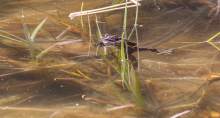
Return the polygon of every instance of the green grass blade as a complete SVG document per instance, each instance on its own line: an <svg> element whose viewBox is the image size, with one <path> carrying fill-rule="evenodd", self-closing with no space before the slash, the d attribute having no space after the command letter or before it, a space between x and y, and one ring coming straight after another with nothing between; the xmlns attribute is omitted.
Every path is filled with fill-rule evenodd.
<svg viewBox="0 0 220 118"><path fill-rule="evenodd" d="M83 77L83 76L74 72L64 71L66 70L60 69L60 71L62 71L66 73L74 75L79 77Z"/></svg>
<svg viewBox="0 0 220 118"><path fill-rule="evenodd" d="M123 28L124 38L127 39L126 27L127 15L127 4L128 0L126 0L125 10L124 17L124 23Z"/></svg>
<svg viewBox="0 0 220 118"><path fill-rule="evenodd" d="M108 71L109 75L109 79L111 83L111 85L114 91L118 98L124 102L125 103L127 103L126 100L123 99L115 86L115 85L112 78L110 72L111 74L110 69L109 67Z"/></svg>
<svg viewBox="0 0 220 118"><path fill-rule="evenodd" d="M138 4L137 5L136 8L136 15L134 27L135 27L136 35L136 40L138 46L139 44L138 35L137 26L138 12ZM137 55L138 67L138 71L140 71L140 63L139 59L140 59L139 53L139 49L137 47ZM139 2L138 1L138 0L137 1L137 3Z"/></svg>
<svg viewBox="0 0 220 118"><path fill-rule="evenodd" d="M25 46L30 46L28 44L21 41L17 40L13 38L8 37L0 34L0 36L8 39L15 42L19 45L27 47Z"/></svg>
<svg viewBox="0 0 220 118"><path fill-rule="evenodd" d="M94 80L90 78L85 75L80 71L76 68L77 72L81 74L84 78L88 79L89 80L96 81L98 80Z"/></svg>
<svg viewBox="0 0 220 118"><path fill-rule="evenodd" d="M116 65L116 67L119 71L120 69L120 64L119 60L120 56L119 58L118 55L114 54L118 52L114 49L116 48L112 48L115 50L113 51L109 46L108 49L112 52L111 56L114 57L112 58L116 60L114 61Z"/></svg>
<svg viewBox="0 0 220 118"><path fill-rule="evenodd" d="M33 43L35 37L40 28L41 28L47 19L49 17L46 17L35 29L32 34L30 38L32 43Z"/></svg>
<svg viewBox="0 0 220 118"><path fill-rule="evenodd" d="M207 42L217 49L220 50L220 48L217 47L217 46L210 42Z"/></svg>
<svg viewBox="0 0 220 118"><path fill-rule="evenodd" d="M117 69L106 57L102 52L98 49L99 52L102 56L110 65L112 67L120 74L122 74L119 72L121 71Z"/></svg>
<svg viewBox="0 0 220 118"><path fill-rule="evenodd" d="M1 32L2 32L9 35L19 39L24 42L27 43L27 41L17 36L5 31L1 30L0 31Z"/></svg>
<svg viewBox="0 0 220 118"><path fill-rule="evenodd" d="M122 0L117 4L120 4L124 2L126 0Z"/></svg>
<svg viewBox="0 0 220 118"><path fill-rule="evenodd" d="M80 40L69 40L71 41L67 41L59 42L55 44L54 44L40 53L40 54L37 55L36 60L37 62L39 58L40 58L47 53L56 46L59 45L59 46L72 43L82 41Z"/></svg>
<svg viewBox="0 0 220 118"><path fill-rule="evenodd" d="M0 42L3 42L16 45L20 45L26 47L28 47L28 45L26 46L27 45L23 45L19 43L8 40L2 39L0 39Z"/></svg>
<svg viewBox="0 0 220 118"><path fill-rule="evenodd" d="M40 58L47 53L53 48L58 45L56 44L53 45L43 51L39 54L37 55L36 60L37 62L39 58Z"/></svg>
<svg viewBox="0 0 220 118"><path fill-rule="evenodd" d="M135 26L134 26L128 38L129 41L135 29Z"/></svg>
<svg viewBox="0 0 220 118"><path fill-rule="evenodd" d="M89 80L95 81L97 80L94 80L86 76L80 71L76 68L77 72L79 72L79 74L78 74L74 72L69 72L62 69L59 69L62 71L66 73L74 75L80 77L85 78Z"/></svg>
<svg viewBox="0 0 220 118"><path fill-rule="evenodd" d="M26 47L29 47L28 42L26 40L22 39L22 41L16 39L3 35L0 34L0 36L8 39L12 41L6 41L6 39L3 40L3 42L11 43L14 44ZM17 38L21 38L14 35L2 30L3 31L0 31L1 32L3 32ZM37 47L35 47L36 50L41 51L41 49ZM24 41L23 42L23 40L24 40Z"/></svg>
<svg viewBox="0 0 220 118"><path fill-rule="evenodd" d="M82 28L84 28L82 16L81 14L81 22ZM82 1L81 9L81 13L82 15L83 7L83 3Z"/></svg>
<svg viewBox="0 0 220 118"><path fill-rule="evenodd" d="M112 5L115 5L116 1L117 0L113 0Z"/></svg>
<svg viewBox="0 0 220 118"><path fill-rule="evenodd" d="M31 57L35 59L36 57L35 49L32 42L30 38L30 33L29 35L28 29L25 23L23 25L26 39L28 42L28 43L30 50Z"/></svg>
<svg viewBox="0 0 220 118"><path fill-rule="evenodd" d="M99 32L99 34L100 38L99 36L100 40L103 40L103 38L100 30L98 24L97 17L95 13L97 27Z"/></svg>
<svg viewBox="0 0 220 118"><path fill-rule="evenodd" d="M142 97L140 88L139 81L138 77L133 67L133 65L131 65L131 70L130 74L131 78L131 88L135 97L136 101L138 105L138 106L142 107L146 106L145 105L144 101Z"/></svg>
<svg viewBox="0 0 220 118"><path fill-rule="evenodd" d="M122 81L125 82L126 81L125 74L126 62L125 55L124 42L124 38L126 38L126 27L127 13L127 0L126 0L125 11L124 15L124 19L123 32L121 38L122 36L121 41L121 73ZM128 58L128 55L127 56Z"/></svg>
<svg viewBox="0 0 220 118"><path fill-rule="evenodd" d="M36 58L36 54L35 49L33 45L33 42L31 41L30 34L28 31L28 30L27 26L25 22L25 18L23 17L23 22L24 22L23 26L25 34L25 36L29 46L31 56L34 60ZM23 9L22 10L22 15L24 16Z"/></svg>
<svg viewBox="0 0 220 118"><path fill-rule="evenodd" d="M220 32L218 33L212 37L208 40L205 42L210 42L212 40L220 34Z"/></svg>
<svg viewBox="0 0 220 118"><path fill-rule="evenodd" d="M88 14L88 19L89 31L90 43L92 39L93 44L94 43L91 32L91 28L89 16Z"/></svg>

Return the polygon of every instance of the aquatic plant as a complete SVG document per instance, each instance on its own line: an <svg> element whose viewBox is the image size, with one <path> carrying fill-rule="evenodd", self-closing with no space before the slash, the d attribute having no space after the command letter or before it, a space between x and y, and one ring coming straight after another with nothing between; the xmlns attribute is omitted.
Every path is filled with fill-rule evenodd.
<svg viewBox="0 0 220 118"><path fill-rule="evenodd" d="M30 34L28 31L28 29L25 21L25 17L22 9L22 15L24 24L23 25L26 39L28 43L30 51L31 57L35 60L36 60L36 56L35 47L33 43L35 37L40 28L41 28L47 19L48 17L45 18L35 29L31 35Z"/></svg>
<svg viewBox="0 0 220 118"><path fill-rule="evenodd" d="M128 55L127 46L124 42L124 38L125 40L127 37L126 31L127 15L127 3L128 1L126 0L124 18L124 22L122 36L121 47L120 51L121 50L119 55L113 55L117 53L112 51L113 57L117 58L117 60L114 65L109 61L103 53L99 50L100 53L103 57L108 63L110 65L121 75L122 80L124 88L128 89L132 94L134 97L138 106L140 107L144 107L145 105L140 90L139 80L137 75L131 63L129 63L129 57L126 58L126 55ZM120 94L117 90L112 79L110 74L110 70L108 71L109 75L109 79L111 83L112 87L115 92L116 95L125 103L127 103ZM136 14L135 27L136 27L138 16L138 7L139 5L137 0L137 4L136 9L137 9ZM98 26L97 18L96 17L96 22L99 34L101 38L103 41L101 32ZM137 29L136 32L137 34ZM126 46L123 45L125 44Z"/></svg>
<svg viewBox="0 0 220 118"><path fill-rule="evenodd" d="M121 45L121 50L118 51L113 47L109 48L112 53L108 53L115 60L112 63L107 56L100 48L98 51L107 62L108 76L112 89L118 98L123 102L122 104L113 102L110 103L111 99L102 100L91 98L85 98L86 101L90 101L103 104L108 104L113 105L118 107L108 108L106 112L117 110L132 108L136 111L150 111L149 106L145 98L143 101L140 89L140 81L136 72L139 70L135 70L132 64L129 60L128 53L126 47L123 42ZM85 72L76 67L70 66L70 61L62 61L59 67L56 61L50 63L50 67L55 67L53 68L49 68L48 63L44 64L40 62L34 64L45 65L44 72L45 70L49 71L52 69L56 69L55 73L50 73L52 76L56 73L64 73L65 78L55 76L53 79L48 80L50 84L53 80L58 82L58 80L61 81L67 80L81 85L84 87L88 88L92 91L99 93L104 97L109 95L95 86L89 84L93 82L98 83L100 81L90 81L97 79L86 75L94 71ZM198 105L205 92L201 96L196 102L190 103L190 100L201 88L205 88L213 82L219 80L219 73L211 73L207 78L207 82L200 87L199 89L187 96L182 95L176 99L172 99L169 101L154 108L157 110L162 110L173 109ZM12 110L39 111L46 111L53 112L50 117L55 117L55 115L72 114L70 115L85 117L94 117L94 115L85 113L85 111L81 112L75 112L75 110L64 110L67 108L63 107L60 109L37 109L33 108L11 107L7 108L2 106L2 109ZM119 89L121 89L115 84L117 80L113 80L117 77L111 75L112 71L116 71L120 76L120 80L123 80L121 84L127 93L135 99L137 105L134 105L134 102L129 101L125 96ZM13 41L15 40L10 37L17 38L15 35L9 34L12 37L0 36L3 38L9 39L0 41L13 44L17 44L21 46L30 47L29 43L25 40L20 39ZM51 46L43 51L40 51L39 55L35 56L37 60L56 46L62 45L74 42L73 41L62 42L56 43ZM219 50L215 43L211 42L219 33L206 41L200 42L171 49L172 50L181 49L187 47L204 43L208 43L215 47L215 48ZM82 18L79 17L82 27L82 33L89 33L90 43L92 43L93 39L91 31L89 16L88 16L89 32L86 32L84 24L83 26ZM136 31L136 39L138 39L137 30L138 4L136 10L136 15L135 24L133 28L132 32ZM126 16L124 19L124 27L122 35L122 40L126 38ZM97 37L102 37L102 35L98 25L97 19L96 17L97 29ZM16 103L15 105L19 104L24 101L36 96L30 96ZM31 37L26 26L25 30L27 37L30 41ZM4 89L18 86L7 86L7 82L5 87L4 84L1 89ZM58 22L71 28L72 26L62 21ZM163 52L152 55L144 58L156 56L165 53ZM53 100L55 101L64 100L73 96L67 96L69 97ZM65 66L72 70L60 69L61 66ZM109 117L106 115L96 115L96 117ZM97 68L101 74L102 70L95 65L94 69ZM179 103L184 103L186 100L188 104L183 105L179 105ZM42 62L47 60L47 57L41 59ZM7 59L7 62L13 62L13 60ZM131 32L127 40L133 34ZM77 97L82 95L81 93L76 95ZM82 62L71 62L75 64ZM36 45L33 49L37 50ZM168 78L171 79L180 79L178 78ZM99 87L106 85L100 84ZM166 78L162 78L161 80L166 80ZM156 81L156 79L152 79L152 81ZM0 77L7 76L6 74ZM38 68L41 66L34 66ZM178 102L180 98L182 101ZM74 76L72 77L65 77L68 76ZM81 8L81 14L82 12L82 6ZM78 78L72 78L74 77L80 77ZM45 81L39 81L40 83ZM154 113L152 109L151 113ZM187 114L188 112L191 110L187 110ZM133 62L133 64L136 63L138 62ZM32 50L30 53L34 52ZM16 73L11 73L11 75ZM75 29L79 31L79 29ZM93 64L96 62L92 62ZM29 63L25 63L26 65ZM21 41L22 43L18 42ZM7 33L3 31L2 32ZM3 59L3 57L0 58Z"/></svg>

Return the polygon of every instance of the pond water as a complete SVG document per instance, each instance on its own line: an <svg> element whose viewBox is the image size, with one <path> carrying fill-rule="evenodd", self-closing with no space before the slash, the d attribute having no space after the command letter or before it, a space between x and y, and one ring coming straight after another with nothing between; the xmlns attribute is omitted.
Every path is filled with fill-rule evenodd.
<svg viewBox="0 0 220 118"><path fill-rule="evenodd" d="M0 11L0 61L1 65L0 78L0 112L2 117L7 118L22 117L39 118L58 118L87 117L122 117L129 118L133 117L166 118L170 117L175 118L207 118L212 117L216 118L220 116L220 105L219 80L220 76L219 51L219 44L220 36L215 37L213 40L208 40L220 32L220 17L217 10L218 1L202 0L174 1L176 0L158 1L148 0L140 1L141 6L138 7L137 36L135 30L129 39L133 42L138 42L138 46L152 47L159 49L174 49L174 53L167 55L149 51L145 51L137 53L133 53L134 59L141 59L135 70L139 79L139 83L144 105L141 107L136 103L134 95L126 89L125 84L122 84L122 80L120 74L112 67L108 63L101 55L93 44L88 33L90 23L92 39L94 39L94 43L98 42L99 34L96 22L96 15L101 34L104 37L107 32L110 35L116 35L121 36L123 31L124 15L124 9L103 12L76 17L72 20L68 17L70 13L80 12L83 1L83 11L108 7L115 3L121 4L126 1L106 0L10 0L2 0ZM37 57L33 58L29 52L34 48L30 48L26 39L24 28L26 25L31 37L36 27L46 18L45 22L39 30L33 40ZM132 3L127 4L135 6L128 8L126 27L127 37L131 33L135 23L136 11L136 5ZM117 58L114 56L107 47L106 57L114 65ZM111 84L110 74L119 93L126 102L125 104L115 93ZM102 51L104 47L97 47ZM86 95L86 99L81 97Z"/></svg>

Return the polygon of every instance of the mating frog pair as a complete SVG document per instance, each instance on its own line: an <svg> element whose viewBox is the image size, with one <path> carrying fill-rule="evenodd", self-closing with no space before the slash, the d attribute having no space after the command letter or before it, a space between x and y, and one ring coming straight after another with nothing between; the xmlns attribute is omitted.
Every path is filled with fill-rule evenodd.
<svg viewBox="0 0 220 118"><path fill-rule="evenodd" d="M147 50L154 52L167 54L172 54L174 52L173 49L157 49L152 47L138 46L137 43L131 41L126 39L124 39L124 42L127 42L125 43L124 44L126 50L126 46L127 44L128 54L130 55L137 51L138 48L138 51L149 51ZM122 41L121 37L116 36L118 35L110 36L108 35L110 34L106 34L104 39L103 40L103 41L98 42L95 44L93 45L102 47L103 46L108 47L113 46L119 49L121 48L121 41Z"/></svg>

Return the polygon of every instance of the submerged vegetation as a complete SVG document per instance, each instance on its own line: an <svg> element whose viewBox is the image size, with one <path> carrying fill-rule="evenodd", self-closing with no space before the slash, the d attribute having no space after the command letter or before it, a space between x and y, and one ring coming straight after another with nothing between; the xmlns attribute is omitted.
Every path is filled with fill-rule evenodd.
<svg viewBox="0 0 220 118"><path fill-rule="evenodd" d="M215 65L219 65L219 48L217 38L220 32L213 32L208 35L210 39L199 39L189 42L181 40L174 41L170 41L173 36L167 35L163 39L158 40L158 44L165 41L164 46L159 49L167 49L156 53L146 52L150 54L141 55L138 46L136 57L129 53L126 39L131 40L136 38L137 46L140 45L140 37L143 33L137 31L142 26L138 23L142 20L139 1L117 0L113 0L112 4L114 7L109 6L98 9L83 11L85 3L81 4L81 12L75 12L70 14L72 21L62 18L58 11L59 17L54 16L49 13L38 10L42 15L44 20L34 25L38 26L32 31L31 25L25 10L22 12L24 39L17 36L4 29L0 30L1 59L2 71L0 76L2 79L0 90L5 93L0 100L1 108L6 111L10 110L14 111L15 116L20 111L28 116L37 117L32 115L41 112L40 116L44 117L49 115L50 118L63 117L120 117L124 116L149 117L185 117L184 114L189 115L186 117L213 117L219 115L219 103L211 103L212 99L217 100L219 93L209 99L206 97L217 91L214 87L218 87L217 82L220 78L219 69ZM124 8L123 25L120 26L122 30L119 47L108 45L101 47L91 45L97 42L103 42L103 24L107 23L97 20L101 19L97 13L105 12L107 16L111 17L111 13L107 12ZM156 10L156 15L160 7L167 11L166 16L178 9L170 10L172 8L177 6L182 10L191 12L192 3L159 2L158 4L154 1L155 8L148 8ZM215 48L217 53L210 59L218 59L209 63L208 60L200 58L196 62L194 59L205 53L210 56ZM197 21L190 20L186 29L181 25L174 29L177 36L184 32L181 30L190 30L191 25ZM200 7L208 5L214 6L214 4L204 1L200 1L200 3L194 3L203 14L207 8ZM65 27L59 35L56 30L52 29L54 24L61 28ZM129 7L135 7L129 10L135 10L133 16L134 22L128 12ZM152 31L162 27L162 29L167 27L162 24L155 28L152 25ZM173 50L176 52L170 55L164 55ZM201 14L197 14L193 19L198 19ZM75 22L81 24L80 27L75 27ZM206 28L210 25L213 19L210 19ZM157 17L163 19L167 17L162 15ZM151 41L147 44L155 44L155 41ZM210 105L204 105L206 101L210 102ZM128 28L129 24L134 24L134 26ZM149 7L150 3L143 3ZM148 22L154 22L151 18ZM212 12L215 6L209 11ZM185 58L186 62L179 62L184 60ZM46 35L47 40L42 34ZM48 38L49 35L54 38ZM37 106L29 108L33 105ZM207 47L207 50L202 48ZM170 57L172 61L169 61Z"/></svg>

